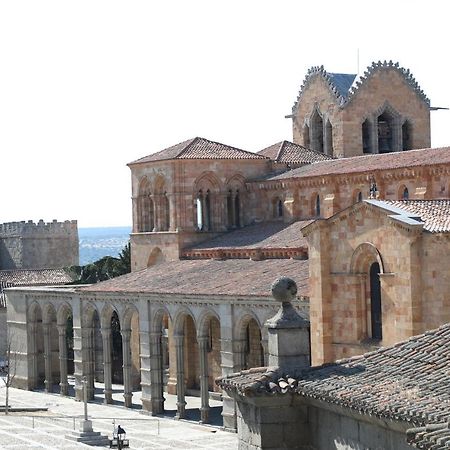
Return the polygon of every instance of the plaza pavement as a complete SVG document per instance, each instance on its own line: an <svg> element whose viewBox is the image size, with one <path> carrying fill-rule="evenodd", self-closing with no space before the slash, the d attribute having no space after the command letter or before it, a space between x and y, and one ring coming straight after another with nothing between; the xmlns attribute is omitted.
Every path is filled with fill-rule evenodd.
<svg viewBox="0 0 450 450"><path fill-rule="evenodd" d="M153 417L141 412L139 398L140 392L133 395L133 408L129 409L123 407L123 400L121 386L113 386L114 405L103 405L101 385L96 384L95 400L88 403L88 415L93 423L93 429L111 437L114 425L120 424L126 431L130 444L130 449L152 449L156 450L177 449L222 449L233 450L238 448L237 435L233 433L222 431L220 427L221 401L210 400L213 425L202 425L198 424L200 399L196 397L187 397L187 420L175 420L176 396L166 395L166 413L164 417ZM48 408L48 411L30 412L13 412L6 415L0 411L0 427L1 447L7 449L66 449L70 450L96 448L67 440L65 435L78 428L79 420L83 417L84 407L83 402L76 402L73 398L41 392L33 392L10 388L10 406L14 408L29 407ZM0 404L4 407L5 389L0 379Z"/></svg>

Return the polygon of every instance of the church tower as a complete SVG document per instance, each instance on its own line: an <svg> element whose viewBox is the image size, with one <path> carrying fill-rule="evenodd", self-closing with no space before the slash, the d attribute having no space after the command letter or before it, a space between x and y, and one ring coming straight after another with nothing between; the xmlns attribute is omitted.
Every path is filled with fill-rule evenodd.
<svg viewBox="0 0 450 450"><path fill-rule="evenodd" d="M293 118L293 142L334 157L345 157L376 153L386 153L430 147L430 102L409 71L391 62L374 62L360 78L353 74L328 73L322 66L309 69L291 113L287 118Z"/></svg>

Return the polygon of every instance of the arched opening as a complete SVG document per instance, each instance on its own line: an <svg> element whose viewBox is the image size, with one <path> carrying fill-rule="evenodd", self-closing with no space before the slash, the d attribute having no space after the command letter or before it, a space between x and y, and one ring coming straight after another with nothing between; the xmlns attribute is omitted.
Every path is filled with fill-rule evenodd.
<svg viewBox="0 0 450 450"><path fill-rule="evenodd" d="M154 204L151 195L150 185L147 178L146 177L140 182L137 204L137 232L149 232L153 231L154 227Z"/></svg>
<svg viewBox="0 0 450 450"><path fill-rule="evenodd" d="M255 367L260 367L264 366L264 349L261 342L262 338L260 329L255 319L251 318L245 326L244 335L243 362L243 369L247 369Z"/></svg>
<svg viewBox="0 0 450 450"><path fill-rule="evenodd" d="M331 123L329 119L328 118L326 125L326 138L325 153L328 155L332 156L333 154L333 131Z"/></svg>
<svg viewBox="0 0 450 450"><path fill-rule="evenodd" d="M373 149L371 143L371 128L370 123L368 119L366 119L362 124L362 144L363 152L364 154L368 154L373 153Z"/></svg>
<svg viewBox="0 0 450 450"><path fill-rule="evenodd" d="M65 323L66 330L65 339L65 343L67 354L67 374L73 376L74 372L74 344L73 321L73 316L70 312L67 316Z"/></svg>
<svg viewBox="0 0 450 450"><path fill-rule="evenodd" d="M310 133L309 126L305 123L303 127L303 146L307 148L310 148Z"/></svg>
<svg viewBox="0 0 450 450"><path fill-rule="evenodd" d="M197 395L200 388L199 381L199 377L198 349L196 331L194 321L190 315L186 315L184 322L184 362L185 372L186 390L187 394L192 393Z"/></svg>
<svg viewBox="0 0 450 450"><path fill-rule="evenodd" d="M413 135L412 124L407 120L403 123L402 128L402 150L410 150L413 148L412 145L412 133Z"/></svg>
<svg viewBox="0 0 450 450"><path fill-rule="evenodd" d="M112 350L112 382L118 384L123 384L123 371L122 369L123 365L122 342L121 328L120 321L118 315L116 311L114 311L111 316L111 328Z"/></svg>
<svg viewBox="0 0 450 450"><path fill-rule="evenodd" d="M409 198L409 191L407 187L404 187L401 192L401 199L404 200L408 200Z"/></svg>
<svg viewBox="0 0 450 450"><path fill-rule="evenodd" d="M140 333L139 315L136 310L132 314L130 321L130 326L131 334L130 332L131 368L131 387L133 391L140 390L141 380L140 348L140 338L139 331Z"/></svg>
<svg viewBox="0 0 450 450"><path fill-rule="evenodd" d="M147 267L151 267L158 264L164 260L164 257L162 252L160 248L158 247L154 247L150 253L147 263Z"/></svg>
<svg viewBox="0 0 450 450"><path fill-rule="evenodd" d="M101 328L99 315L96 309L93 313L92 324L92 334L93 332L92 340L93 344L92 349L92 359L94 367L93 373L94 373L94 382L104 383L104 371L103 348L103 344L101 332Z"/></svg>
<svg viewBox="0 0 450 450"><path fill-rule="evenodd" d="M357 191L354 197L355 203L357 203L362 202L363 198L362 192L361 191Z"/></svg>
<svg viewBox="0 0 450 450"><path fill-rule="evenodd" d="M323 153L324 150L323 121L322 117L317 109L315 109L310 121L311 129L311 145L312 149Z"/></svg>
<svg viewBox="0 0 450 450"><path fill-rule="evenodd" d="M318 193L315 197L314 202L314 214L312 214L316 217L320 217L321 213L320 196Z"/></svg>
<svg viewBox="0 0 450 450"><path fill-rule="evenodd" d="M237 228L241 226L240 215L240 210L241 206L240 203L240 194L238 189L234 190L229 188L227 195L227 228L229 229L233 228Z"/></svg>
<svg viewBox="0 0 450 450"><path fill-rule="evenodd" d="M208 383L208 387L209 391L220 391L220 389L214 382L215 378L221 376L221 347L220 322L215 316L208 319L206 324L208 341L207 348Z"/></svg>
<svg viewBox="0 0 450 450"><path fill-rule="evenodd" d="M378 153L387 153L395 151L394 146L393 137L394 139L394 117L386 111L377 117L378 141Z"/></svg>
<svg viewBox="0 0 450 450"><path fill-rule="evenodd" d="M197 212L196 210L197 228L200 231L211 231L211 193L209 189L204 193L200 189L198 193L195 201Z"/></svg>
<svg viewBox="0 0 450 450"><path fill-rule="evenodd" d="M371 335L372 339L378 340L382 340L382 315L381 292L381 288L379 275L380 271L380 266L378 262L376 262L371 265L369 270L370 286L370 297Z"/></svg>
<svg viewBox="0 0 450 450"><path fill-rule="evenodd" d="M283 202L280 197L275 197L272 201L272 217L275 218L282 218L283 216L284 211L283 208Z"/></svg>

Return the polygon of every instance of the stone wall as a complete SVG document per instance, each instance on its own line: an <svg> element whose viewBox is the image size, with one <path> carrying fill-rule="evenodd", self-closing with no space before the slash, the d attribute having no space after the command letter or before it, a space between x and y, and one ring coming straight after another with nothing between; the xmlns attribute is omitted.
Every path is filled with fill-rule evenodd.
<svg viewBox="0 0 450 450"><path fill-rule="evenodd" d="M79 264L78 230L76 221L54 222L44 223L41 219L38 223L28 222L13 222L0 225L0 269L6 270L13 269L28 269L59 268Z"/></svg>

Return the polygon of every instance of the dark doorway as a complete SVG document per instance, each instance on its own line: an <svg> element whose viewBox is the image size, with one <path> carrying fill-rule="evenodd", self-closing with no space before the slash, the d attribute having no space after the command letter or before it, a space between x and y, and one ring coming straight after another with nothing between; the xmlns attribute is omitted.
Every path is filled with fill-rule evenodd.
<svg viewBox="0 0 450 450"><path fill-rule="evenodd" d="M376 340L382 340L382 320L381 297L381 291L379 274L380 272L380 268L379 263L373 263L370 268L369 274L370 276L370 289L371 311L371 328L372 338Z"/></svg>
<svg viewBox="0 0 450 450"><path fill-rule="evenodd" d="M112 382L118 384L123 384L123 367L122 344L122 338L120 328L120 322L117 313L114 311L112 315L111 322L112 344Z"/></svg>

